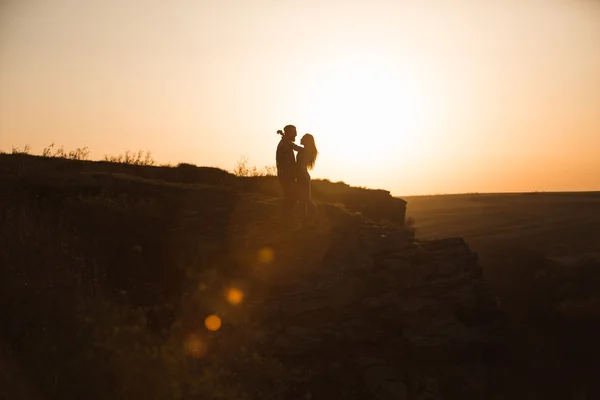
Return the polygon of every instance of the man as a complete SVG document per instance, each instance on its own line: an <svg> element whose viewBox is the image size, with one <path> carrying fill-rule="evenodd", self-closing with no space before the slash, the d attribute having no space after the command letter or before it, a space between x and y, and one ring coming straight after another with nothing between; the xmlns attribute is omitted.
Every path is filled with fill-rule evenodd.
<svg viewBox="0 0 600 400"><path fill-rule="evenodd" d="M296 161L294 151L296 146L294 142L297 135L296 127L292 125L286 125L283 131L277 131L282 137L277 147L276 156L276 162L278 178L283 191L283 215L286 223L290 222L292 211L297 201L296 186Z"/></svg>

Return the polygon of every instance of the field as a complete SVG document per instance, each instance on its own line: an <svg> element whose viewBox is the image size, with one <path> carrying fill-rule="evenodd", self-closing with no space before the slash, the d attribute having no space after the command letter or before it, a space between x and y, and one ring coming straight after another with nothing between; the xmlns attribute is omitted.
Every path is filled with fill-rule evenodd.
<svg viewBox="0 0 600 400"><path fill-rule="evenodd" d="M508 380L523 390L538 392L542 386L559 398L571 398L578 389L586 393L594 384L593 369L597 367L590 354L598 354L597 338L600 304L598 297L600 266L600 192L578 193L469 194L403 197L407 202L407 218L412 219L418 238L449 237L463 237L473 251L478 253L485 280L513 321L511 339L515 362L510 368L521 365L522 382L516 383L519 373L508 371Z"/></svg>
<svg viewBox="0 0 600 400"><path fill-rule="evenodd" d="M407 215L415 220L419 237L438 237L459 236L465 238L471 246L482 255L487 255L500 246L521 246L551 257L571 257L588 253L600 253L600 191L588 193L535 193L513 194L475 194L402 197L408 201Z"/></svg>
<svg viewBox="0 0 600 400"><path fill-rule="evenodd" d="M556 262L562 265L575 264L582 260L600 260L600 192L584 193L535 193L513 194L475 194L403 197L408 202L407 216L414 221L418 238L463 237L472 249L479 254L480 261L485 268L487 281L498 291L514 290L523 284L521 277L515 267L524 263L528 267L538 267L540 262Z"/></svg>

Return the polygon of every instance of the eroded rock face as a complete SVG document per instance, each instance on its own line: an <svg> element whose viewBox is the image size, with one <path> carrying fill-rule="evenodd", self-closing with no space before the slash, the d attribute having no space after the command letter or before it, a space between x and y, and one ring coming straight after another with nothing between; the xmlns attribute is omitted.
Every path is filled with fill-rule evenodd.
<svg viewBox="0 0 600 400"><path fill-rule="evenodd" d="M336 395L340 398L391 399L487 398L489 389L483 360L499 348L496 325L502 320L493 298L483 287L476 254L459 238L428 241L415 241L407 230L368 223L355 223L336 230L325 245L320 241L321 247L299 240L293 256L280 258L280 275L261 310L266 325L280 327L269 340L269 349L283 360L312 369L315 377L299 383L303 392L311 390L316 399ZM309 253L322 252L322 263L316 268L309 268L303 260ZM332 363L341 363L342 367L334 370L326 367Z"/></svg>
<svg viewBox="0 0 600 400"><path fill-rule="evenodd" d="M340 203L345 205L348 209L358 212L375 221L386 220L402 224L405 222L406 207L407 202L405 200L391 196L390 192L386 190L377 190L354 187L348 185L342 182L335 183L316 179L313 183L313 190L315 198L330 203Z"/></svg>

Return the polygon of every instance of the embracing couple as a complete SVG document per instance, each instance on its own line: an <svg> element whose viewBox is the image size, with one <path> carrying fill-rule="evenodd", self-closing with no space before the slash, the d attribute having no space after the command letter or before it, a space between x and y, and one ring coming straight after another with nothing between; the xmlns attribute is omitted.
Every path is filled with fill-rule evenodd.
<svg viewBox="0 0 600 400"><path fill-rule="evenodd" d="M313 219L314 224L318 226L318 212L316 206L311 197L311 177L308 171L313 168L318 154L314 138L311 134L305 134L301 139L301 146L294 143L297 135L296 127L292 125L286 125L283 131L277 131L282 137L277 147L276 156L276 162L278 178L283 190L283 214L286 224L291 223L292 212L297 202L300 203L303 219L303 225L307 225L309 214ZM294 151L298 153L296 158Z"/></svg>

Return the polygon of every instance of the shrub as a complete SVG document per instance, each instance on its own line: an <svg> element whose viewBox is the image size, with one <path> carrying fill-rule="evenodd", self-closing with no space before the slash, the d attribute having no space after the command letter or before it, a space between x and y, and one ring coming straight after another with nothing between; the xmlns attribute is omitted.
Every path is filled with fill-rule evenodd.
<svg viewBox="0 0 600 400"><path fill-rule="evenodd" d="M11 153L14 154L29 154L31 149L31 146L26 144L22 150L21 148L12 146L12 150Z"/></svg>
<svg viewBox="0 0 600 400"><path fill-rule="evenodd" d="M259 169L255 166L250 167L248 157L242 156L238 161L236 166L233 171L233 174L239 177L250 177L271 176L275 176L277 172L276 166L265 166Z"/></svg>
<svg viewBox="0 0 600 400"><path fill-rule="evenodd" d="M53 151L55 144L53 143L43 149L42 153L42 157L64 158L74 160L87 160L89 156L90 151L87 147L77 148L74 150L67 152L66 153L63 146Z"/></svg>
<svg viewBox="0 0 600 400"><path fill-rule="evenodd" d="M155 162L150 151L145 152L141 150L134 152L127 150L125 153L114 156L105 155L103 160L110 162L126 164L135 165L147 166L151 166L155 164Z"/></svg>

